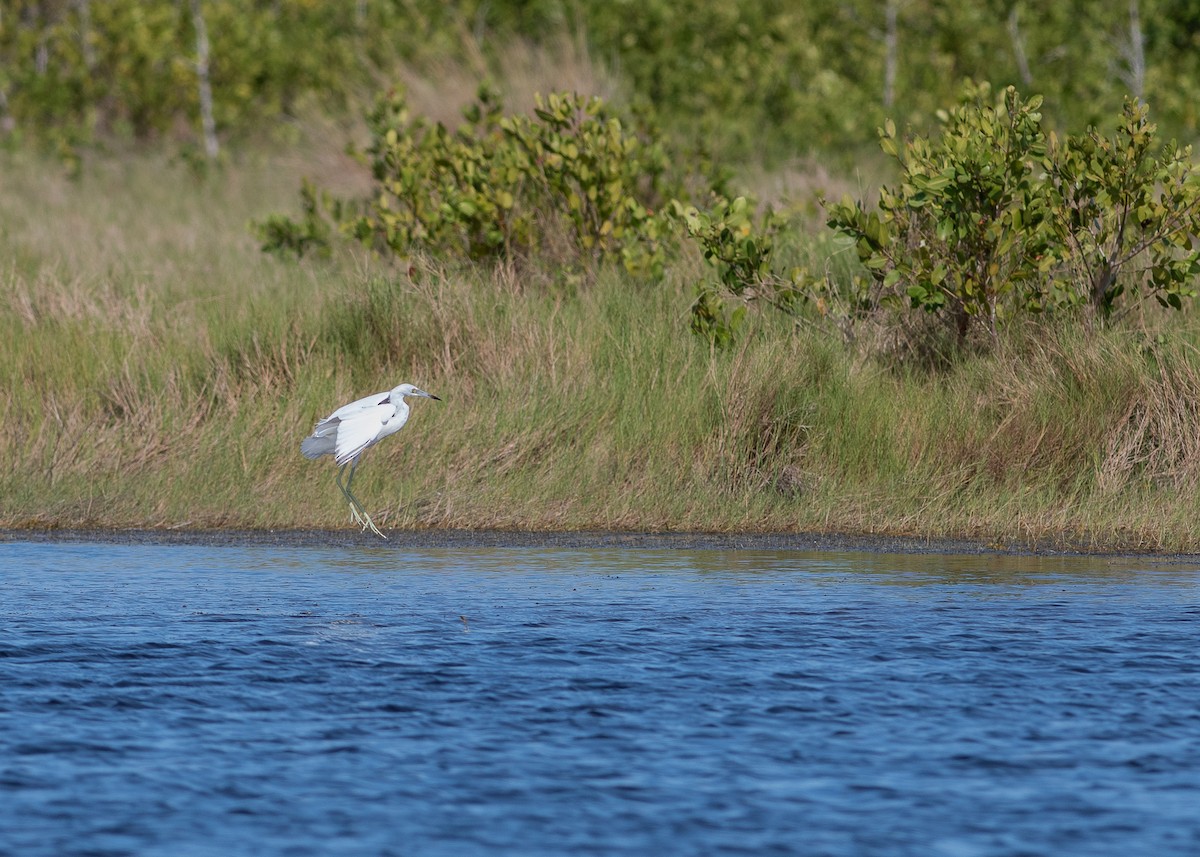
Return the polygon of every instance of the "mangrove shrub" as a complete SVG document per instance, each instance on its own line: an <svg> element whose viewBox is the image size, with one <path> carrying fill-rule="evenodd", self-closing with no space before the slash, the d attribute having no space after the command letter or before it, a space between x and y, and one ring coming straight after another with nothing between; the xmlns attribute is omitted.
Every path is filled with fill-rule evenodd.
<svg viewBox="0 0 1200 857"><path fill-rule="evenodd" d="M394 90L381 99L369 118L370 142L366 150L375 183L370 199L355 201L325 201L339 229L387 255L404 256L420 251L438 258L478 261L543 258L572 267L588 267L609 259L619 260L632 274L661 273L673 227L666 203L685 194L661 142L621 121L601 99L559 92L537 100L533 116L504 114L494 93L485 87L464 113L465 121L455 130L411 114L402 93ZM265 249L302 251L325 243L327 233L317 215L322 207L313 190L305 191L305 220L298 222L276 216L259 226Z"/></svg>
<svg viewBox="0 0 1200 857"><path fill-rule="evenodd" d="M1194 277L1200 269L1200 255L1192 241L1200 229L1200 186L1188 149L1158 142L1143 105L1128 102L1116 132L1108 138L1095 129L1060 141L1043 131L1037 96L1024 101L1013 87L1006 88L997 103L991 103L988 85L968 86L962 103L944 114L941 135L899 138L892 122L879 132L882 149L899 162L900 184L883 188L875 210L848 198L828 206L829 226L853 239L859 256L874 284L875 303L882 305L899 300L947 319L961 342L975 326L994 336L999 322L1015 314L1087 305L1103 320L1113 316L1123 297L1153 296L1166 307L1181 308L1182 298L1195 296Z"/></svg>

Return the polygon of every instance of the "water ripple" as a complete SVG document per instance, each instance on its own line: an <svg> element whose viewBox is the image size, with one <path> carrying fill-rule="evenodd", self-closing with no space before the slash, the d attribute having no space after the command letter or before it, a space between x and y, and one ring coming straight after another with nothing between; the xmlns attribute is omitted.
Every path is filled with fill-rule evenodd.
<svg viewBox="0 0 1200 857"><path fill-rule="evenodd" d="M348 550L8 543L0 549L0 855L287 855L636 854L993 855L1054 853L1190 855L1200 852L1200 666L1195 643L1200 617L1200 572L1179 566L1166 572L1083 559L908 557L755 552L454 550L401 554Z"/></svg>

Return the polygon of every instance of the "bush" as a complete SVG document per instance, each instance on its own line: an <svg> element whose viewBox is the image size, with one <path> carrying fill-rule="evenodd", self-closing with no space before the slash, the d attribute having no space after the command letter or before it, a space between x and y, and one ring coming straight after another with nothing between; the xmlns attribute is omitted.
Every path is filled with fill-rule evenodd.
<svg viewBox="0 0 1200 857"><path fill-rule="evenodd" d="M272 215L254 226L262 242L262 251L282 255L294 255L299 258L312 251L326 256L330 248L331 238L330 215L326 214L326 208L331 207L335 209L334 220L342 209L328 195L321 192L308 180L302 183L301 194L302 220L296 221L284 215Z"/></svg>
<svg viewBox="0 0 1200 857"><path fill-rule="evenodd" d="M987 104L991 89L984 84L968 87L963 102L945 115L941 138L899 141L891 121L880 131L881 148L898 161L903 175L899 187L881 189L878 215L848 199L829 207L829 225L854 239L859 256L880 287L881 294L895 294L907 299L911 306L949 317L960 341L965 340L974 321L994 337L1000 317L1022 303L1026 295L1017 288L1043 277L1051 265L1043 225L1046 215L1046 188L1037 173L1046 151L1046 138L1041 128L1040 97L1023 102L1013 87L1007 89L999 106Z"/></svg>
<svg viewBox="0 0 1200 857"><path fill-rule="evenodd" d="M447 259L522 261L551 254L569 267L587 269L607 259L618 259L632 274L660 274L674 230L666 201L685 195L681 183L672 177L666 149L650 136L628 128L601 100L561 92L539 99L533 116L504 115L494 93L484 86L455 131L410 114L403 94L394 90L381 100L369 118L371 141L366 151L376 185L370 200L331 204L341 229L383 253L403 257L419 251ZM268 249L307 250L304 238L319 230L276 217L258 227ZM306 212L310 216L316 208L307 197Z"/></svg>
<svg viewBox="0 0 1200 857"><path fill-rule="evenodd" d="M960 345L975 326L995 337L998 323L1015 314L1088 305L1102 321L1111 318L1121 296L1154 295L1165 307L1182 308L1182 298L1194 296L1193 278L1200 269L1200 253L1191 244L1200 227L1200 184L1190 163L1190 150L1158 146L1144 106L1128 102L1116 134L1108 139L1094 129L1060 143L1042 131L1038 96L1026 101L1010 86L993 107L988 84L969 85L959 106L945 114L941 136L900 141L891 122L880 132L882 149L900 162L901 180L896 188L882 188L877 212L848 198L827 206L829 226L853 239L859 256L874 282L874 303L879 306L901 302L939 315L951 325Z"/></svg>
<svg viewBox="0 0 1200 857"><path fill-rule="evenodd" d="M1156 141L1156 126L1148 121L1148 106L1128 99L1115 134L1109 139L1093 129L1055 146L1046 164L1051 201L1049 227L1064 265L1063 277L1071 286L1054 294L1060 302L1088 304L1103 319L1111 318L1122 296L1151 295L1163 306L1181 310L1183 298L1195 297L1195 277L1200 271L1200 253L1193 246L1193 239L1200 231L1200 180L1192 163L1190 147L1180 148L1173 140L1160 146Z"/></svg>
<svg viewBox="0 0 1200 857"><path fill-rule="evenodd" d="M782 224L770 211L756 221L753 204L743 196L731 201L717 197L710 209L703 211L676 202L674 210L683 221L690 237L697 242L705 258L717 270L717 283L702 281L696 285L697 297L691 309L691 329L720 348L731 344L746 315L746 301L761 301L786 312L792 311L800 295L795 286L795 279L787 280L775 274L771 266L775 237ZM728 306L725 295L733 297L738 303Z"/></svg>

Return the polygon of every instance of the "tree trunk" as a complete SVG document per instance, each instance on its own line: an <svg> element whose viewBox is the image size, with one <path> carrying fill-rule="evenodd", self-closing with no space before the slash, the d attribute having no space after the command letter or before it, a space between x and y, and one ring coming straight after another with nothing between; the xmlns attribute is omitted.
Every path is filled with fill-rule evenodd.
<svg viewBox="0 0 1200 857"><path fill-rule="evenodd" d="M95 47L93 43L91 29L90 0L76 0L75 4L79 22L79 36L82 56L84 61L85 68L90 75L94 71L97 61Z"/></svg>
<svg viewBox="0 0 1200 857"><path fill-rule="evenodd" d="M209 43L202 8L202 0L191 0L194 27L196 34L196 43L197 57L196 61L199 89L199 97L202 129L206 154L210 160L215 160L219 155L219 143L216 135L209 67Z"/></svg>
<svg viewBox="0 0 1200 857"><path fill-rule="evenodd" d="M1032 86L1033 80L1019 28L1019 4L1014 3L1009 15L1007 26L1018 72L1023 84L1028 88Z"/></svg>
<svg viewBox="0 0 1200 857"><path fill-rule="evenodd" d="M883 107L888 110L893 106L895 95L895 82L897 74L898 58L898 12L899 0L887 0L886 9L886 43L883 95Z"/></svg>
<svg viewBox="0 0 1200 857"><path fill-rule="evenodd" d="M1129 9L1130 28L1128 45L1125 51L1128 70L1125 79L1132 95L1139 100L1144 96L1145 68L1144 37L1140 20L1140 14L1138 0L1130 0Z"/></svg>

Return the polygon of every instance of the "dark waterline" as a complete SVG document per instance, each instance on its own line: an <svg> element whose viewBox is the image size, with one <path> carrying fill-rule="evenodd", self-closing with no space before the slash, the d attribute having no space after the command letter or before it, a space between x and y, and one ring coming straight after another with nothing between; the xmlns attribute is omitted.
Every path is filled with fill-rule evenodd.
<svg viewBox="0 0 1200 857"><path fill-rule="evenodd" d="M1200 571L1184 562L1161 567L1150 560L753 551L311 548L0 543L0 855L812 854L816 855L1193 854L1200 852Z"/></svg>

